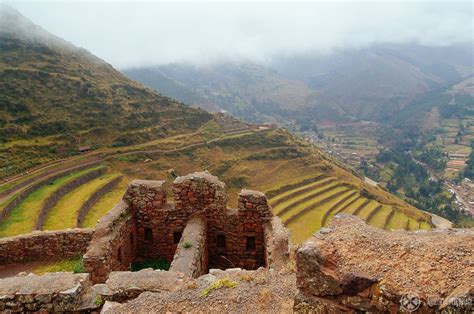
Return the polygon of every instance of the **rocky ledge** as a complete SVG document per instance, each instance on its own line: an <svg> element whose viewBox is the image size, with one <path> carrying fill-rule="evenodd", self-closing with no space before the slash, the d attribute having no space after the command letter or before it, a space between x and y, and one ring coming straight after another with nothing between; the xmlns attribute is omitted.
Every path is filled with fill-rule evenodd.
<svg viewBox="0 0 474 314"><path fill-rule="evenodd" d="M296 255L297 265L297 284L299 293L295 301L295 310L299 311L348 312L360 311L383 312L411 311L415 310L428 313L443 310L450 312L468 312L473 309L474 263L472 255L474 244L474 234L472 230L462 229L406 232L402 231L389 232L369 226L365 222L354 216L338 215L333 219L329 228L324 228L299 248Z"/></svg>

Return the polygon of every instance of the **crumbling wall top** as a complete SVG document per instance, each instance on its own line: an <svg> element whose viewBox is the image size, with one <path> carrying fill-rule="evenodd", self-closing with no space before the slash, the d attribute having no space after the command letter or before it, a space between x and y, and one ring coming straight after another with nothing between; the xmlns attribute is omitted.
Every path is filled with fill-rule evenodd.
<svg viewBox="0 0 474 314"><path fill-rule="evenodd" d="M207 171L202 171L204 172L197 172L191 173L187 175L178 177L174 180L174 184L181 184L187 181L195 181L193 182L205 181L210 185L224 189L226 184L221 181L215 176L211 174Z"/></svg>
<svg viewBox="0 0 474 314"><path fill-rule="evenodd" d="M262 218L269 218L273 216L273 213L268 203L268 201L264 193L257 191L244 189L239 193L238 202L238 206L239 210L255 210L259 212Z"/></svg>

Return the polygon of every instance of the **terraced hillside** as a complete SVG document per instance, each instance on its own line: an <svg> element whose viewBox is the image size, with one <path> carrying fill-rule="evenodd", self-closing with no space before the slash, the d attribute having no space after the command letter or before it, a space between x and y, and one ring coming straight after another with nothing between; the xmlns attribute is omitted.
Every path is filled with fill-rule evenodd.
<svg viewBox="0 0 474 314"><path fill-rule="evenodd" d="M213 117L203 110L189 108L183 104L154 92L127 78L109 64L93 55L87 51L51 34L34 24L15 10L1 5L0 10L0 178L8 177L25 171L32 167L60 158L79 154L79 147L88 146L93 149L105 146L124 146L166 137L195 130Z"/></svg>
<svg viewBox="0 0 474 314"><path fill-rule="evenodd" d="M106 185L118 176L103 166L92 165L82 169L70 172L64 172L57 175L53 175L34 183L21 192L17 193L4 201L0 206L3 218L0 222L0 237L12 236L30 232L34 230L51 230L71 228L76 227L80 209L97 190ZM86 217L93 215L90 210L100 199L100 197L91 202L90 206L82 213ZM115 185L106 190L104 195L112 189ZM113 201L119 201L118 197Z"/></svg>
<svg viewBox="0 0 474 314"><path fill-rule="evenodd" d="M328 158L313 146L283 130L268 130L260 131L248 129L230 133L226 132L226 124L215 118L193 133L171 137L133 146L105 149L88 153L80 158L72 157L60 163L50 165L4 184L0 206L2 213L0 220L0 237L16 235L37 229L52 230L76 227L94 227L98 219L108 212L121 198L128 182L134 178L163 179L170 185L175 176L205 169L218 176L226 183L230 206L236 206L237 194L242 188L247 188L266 191L276 212L293 232L294 241L300 242L329 222L332 217L339 212L355 213L378 227L387 229L404 228L429 228L429 217L404 203L399 199L378 188L370 186ZM96 175L88 176L86 180L77 180L94 171Z"/></svg>
<svg viewBox="0 0 474 314"><path fill-rule="evenodd" d="M285 225L291 230L293 243L301 243L322 227L326 226L333 217L340 213L345 213L359 216L370 224L380 228L389 229L404 229L408 230L431 229L431 224L427 217L414 211L405 211L397 206L384 204L376 200L362 196L358 188L353 185L334 177L322 175L266 193L271 196L270 201L274 211L282 220Z"/></svg>
<svg viewBox="0 0 474 314"><path fill-rule="evenodd" d="M382 189L368 185L359 177L308 143L282 129L258 128L221 115L212 115L204 111L190 108L153 92L128 79L103 61L47 33L16 13L6 18L0 16L0 176L4 181L0 186L0 238L40 230L79 227L91 227L120 200L128 182L135 178L150 179L165 179L169 187L175 177L197 171L207 170L225 182L230 206L237 206L237 193L244 188L271 192L275 206L285 221L296 232L295 239L301 239L325 224L342 207L351 202L346 211L357 210L357 214L373 217L381 227L416 228L416 221L430 218ZM90 151L79 154L78 146L87 145ZM20 30L15 29L15 25L25 25ZM413 217L415 222L409 221L405 217ZM321 212L326 206L330 213ZM38 41L37 35L46 40ZM369 205L363 198L370 199Z"/></svg>

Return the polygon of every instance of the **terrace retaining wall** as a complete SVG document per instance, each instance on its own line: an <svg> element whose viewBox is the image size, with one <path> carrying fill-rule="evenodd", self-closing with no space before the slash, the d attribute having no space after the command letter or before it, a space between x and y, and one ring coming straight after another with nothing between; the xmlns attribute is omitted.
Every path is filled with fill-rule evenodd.
<svg viewBox="0 0 474 314"><path fill-rule="evenodd" d="M104 167L86 173L76 178L60 187L47 198L44 202L39 215L38 216L36 224L36 230L41 230L47 217L52 208L56 205L61 198L76 188L92 180L97 178L106 172L106 168Z"/></svg>
<svg viewBox="0 0 474 314"><path fill-rule="evenodd" d="M100 162L94 162L90 163L69 169L48 177L28 187L24 190L20 192L17 196L4 207L0 214L0 222L9 214L11 210L18 206L22 201L32 193L37 190L44 186L48 185L49 183L74 172L84 170L95 166Z"/></svg>
<svg viewBox="0 0 474 314"><path fill-rule="evenodd" d="M84 203L79 210L76 222L76 227L81 227L82 224L86 216L90 210L105 194L109 192L118 185L123 178L123 176L119 176L106 184L100 188L89 197Z"/></svg>
<svg viewBox="0 0 474 314"><path fill-rule="evenodd" d="M42 260L48 260L75 257L84 254L92 238L93 229L68 229L70 230L52 231L40 231L18 236L0 239L0 264L10 264Z"/></svg>

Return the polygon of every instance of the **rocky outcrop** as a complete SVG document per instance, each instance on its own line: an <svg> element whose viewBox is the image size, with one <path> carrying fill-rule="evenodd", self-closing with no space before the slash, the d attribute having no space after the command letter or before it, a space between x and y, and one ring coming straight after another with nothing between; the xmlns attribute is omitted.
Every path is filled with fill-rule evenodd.
<svg viewBox="0 0 474 314"><path fill-rule="evenodd" d="M297 268L297 286L299 291L294 308L297 312L355 312L360 311L383 312L412 311L417 310L424 313L433 313L443 310L462 313L472 311L473 291L472 258L474 243L474 232L470 230L446 230L406 232L402 231L389 232L370 226L355 216L337 215L332 221L330 227L322 230L298 248L296 256Z"/></svg>

